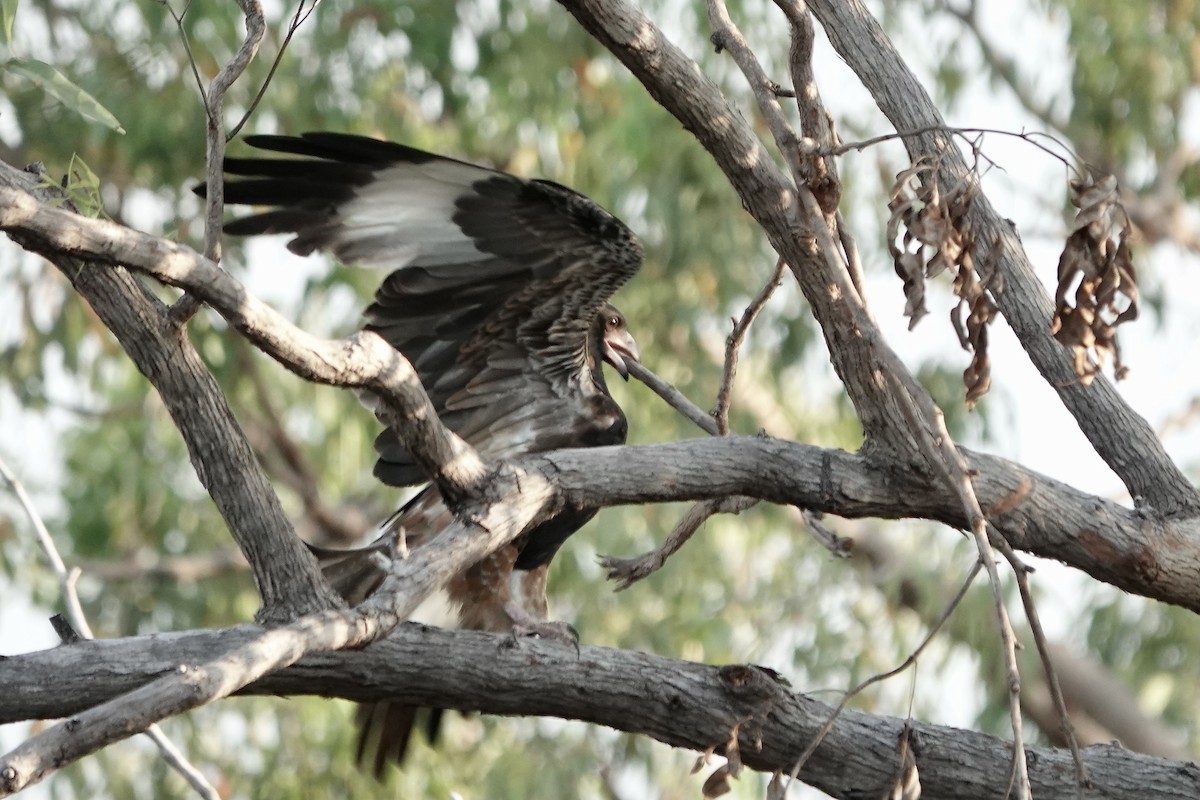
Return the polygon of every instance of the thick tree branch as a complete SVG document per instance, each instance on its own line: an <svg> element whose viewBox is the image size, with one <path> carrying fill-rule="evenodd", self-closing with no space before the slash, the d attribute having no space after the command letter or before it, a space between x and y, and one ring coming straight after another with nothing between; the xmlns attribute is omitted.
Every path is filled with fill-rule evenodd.
<svg viewBox="0 0 1200 800"><path fill-rule="evenodd" d="M741 758L750 767L764 771L787 769L828 718L832 708L788 689L764 671L748 666L714 667L639 653L584 646L579 652L555 642L524 641L512 648L505 637L403 624L389 638L361 651L312 655L247 687L243 694L317 694L365 701L385 699L498 714L535 714L577 719L651 736L672 746L701 750L724 743L739 720ZM231 629L80 643L0 661L0 680L9 690L0 697L0 723L19 718L71 714L139 687L182 664L194 663L218 648L247 645L263 632L251 625ZM802 779L837 798L882 797L894 780L903 720L844 710L801 774ZM1002 798L1011 757L1009 744L992 736L933 725L915 724L923 798ZM1095 785L1077 796L1088 799L1181 800L1200 793L1200 771L1195 765L1136 754L1112 745L1085 749L1085 759ZM1030 775L1035 797L1076 797L1069 753L1030 747Z"/></svg>
<svg viewBox="0 0 1200 800"><path fill-rule="evenodd" d="M557 511L554 494L548 482L536 475L508 469L495 472L489 483L491 499L479 499L464 507L464 518L440 533L437 544L415 549L405 560L394 562L380 590L353 610L329 611L305 616L284 626L268 629L247 625L237 629L248 632L249 639L239 638L227 647L214 648L196 656L197 665L181 658L153 680L76 714L71 719L29 739L0 760L0 795L21 790L55 769L141 731L157 721L222 698L274 670L287 666L309 653L362 646L386 635L433 591L451 577L520 534L523 530ZM0 665L7 669L11 659L0 659Z"/></svg>
<svg viewBox="0 0 1200 800"><path fill-rule="evenodd" d="M983 193L978 191L968 216L985 251L999 241L999 264L1004 277L1004 290L994 292L1001 311L1045 381L1055 390L1097 452L1126 485L1132 496L1141 497L1152 511L1167 516L1193 514L1200 510L1200 495L1169 457L1148 423L1126 404L1107 380L1099 378L1086 387L1077 380L1069 351L1058 343L1051 334L1051 303L1012 226L997 213ZM859 0L809 0L809 6L824 28L831 43L871 93L878 106L899 132L945 125L940 113L878 24ZM929 155L940 165L942 179L948 186L976 180L965 161L946 133L932 132L904 138L911 159Z"/></svg>
<svg viewBox="0 0 1200 800"><path fill-rule="evenodd" d="M893 392L879 374L884 365L899 363L859 300L845 264L839 261L823 216L811 210L818 204L811 191L783 174L740 113L704 75L699 66L674 46L640 10L624 0L559 0L589 32L629 68L654 99L678 119L710 153L778 253L788 263L823 332L833 366L852 400L869 442L914 463L912 468L933 470L919 463L907 430L907 418ZM788 126L765 75L750 79L762 112L766 114L780 149L798 175L805 169L799 160L797 139ZM735 37L717 43L732 50L740 44ZM810 204L801 202L798 192L806 194Z"/></svg>
<svg viewBox="0 0 1200 800"><path fill-rule="evenodd" d="M23 236L23 247L45 254L57 254L128 267L166 284L187 290L210 305L251 342L299 376L319 383L370 390L382 400L380 411L452 506L473 495L487 476L487 469L469 446L442 426L412 367L396 350L375 334L363 331L340 341L322 340L296 327L271 308L248 293L237 280L188 247L101 220L88 219L41 203L26 191L28 180L8 165L0 164L0 229ZM107 272L79 267L78 273Z"/></svg>
<svg viewBox="0 0 1200 800"><path fill-rule="evenodd" d="M517 464L550 477L560 489L566 502L589 506L711 499L740 494L850 518L920 518L938 521L957 528L970 528L959 494L941 478L933 480L904 469L882 471L869 457L776 439L730 436L661 444L560 451L522 459ZM1200 525L1192 520L1162 521L1077 490L1007 460L962 449L978 500L988 519L1015 549L1062 561L1121 589L1200 611Z"/></svg>
<svg viewBox="0 0 1200 800"><path fill-rule="evenodd" d="M884 467L879 460L777 440L731 437L637 448L562 451L521 462L560 486L564 500L586 506L677 500L701 500L741 494L849 517L927 518L968 529L964 508L940 481L902 466ZM439 425L427 406L408 398L394 387L404 385L407 363L375 335L361 333L342 341L324 341L297 329L264 304L246 294L236 280L185 247L109 224L41 206L26 193L0 189L0 227L37 237L42 247L57 247L71 253L127 263L163 281L193 291L233 323L249 339L301 376L326 383L367 387L390 400L407 420L399 429L413 440L414 453L433 442L431 468L443 491L458 489L465 498L488 482L475 454L458 439L438 446ZM1160 520L1086 494L1004 460L965 452L982 509L1014 548L1060 560L1125 590L1200 611L1200 539L1191 520ZM101 273L108 269L82 269L80 274Z"/></svg>

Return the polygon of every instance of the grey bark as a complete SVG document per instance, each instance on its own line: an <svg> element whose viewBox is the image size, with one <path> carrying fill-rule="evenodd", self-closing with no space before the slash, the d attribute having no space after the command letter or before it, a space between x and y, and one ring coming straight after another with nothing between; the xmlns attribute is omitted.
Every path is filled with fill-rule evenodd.
<svg viewBox="0 0 1200 800"><path fill-rule="evenodd" d="M761 771L787 770L833 711L829 706L798 693L766 671L749 665L712 666L613 649L584 646L578 652L560 643L523 640L514 646L507 637L405 624L387 639L360 651L309 655L288 669L263 677L242 690L241 694L313 694L362 701L388 699L496 714L544 715L576 719L653 737L670 745L700 751L725 744L738 721L740 757L747 766ZM76 714L187 665L207 659L213 651L251 642L262 630L248 624L237 628L78 643L0 661L0 723L33 717ZM1040 748L1027 749L1035 796L1135 800L1194 798L1200 791L1200 769L1193 764L1135 754L1114 745L1086 748L1085 759L1094 784L1076 796L1070 757L1065 751ZM836 798L880 798L891 788L898 770L897 744L904 720L845 710L799 777ZM1004 797L1011 760L1009 743L986 734L915 722L918 767L924 800Z"/></svg>

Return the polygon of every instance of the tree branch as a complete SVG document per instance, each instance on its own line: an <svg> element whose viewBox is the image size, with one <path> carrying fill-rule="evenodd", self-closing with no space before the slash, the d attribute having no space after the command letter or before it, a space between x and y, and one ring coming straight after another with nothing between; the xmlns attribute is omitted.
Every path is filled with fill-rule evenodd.
<svg viewBox="0 0 1200 800"><path fill-rule="evenodd" d="M942 482L900 466L883 466L875 459L778 440L746 437L725 437L652 446L564 451L524 459L521 463L561 488L564 499L584 507L647 502L709 499L741 494L849 517L932 518L957 527L970 527L961 504ZM484 474L473 452L461 457L453 441L440 448L436 440L440 426L424 406L395 389L404 382L388 370L402 370L398 354L375 336L361 333L341 341L324 341L295 328L263 303L245 294L238 282L185 247L99 221L41 207L26 193L0 189L0 228L38 236L42 247L57 246L71 253L127 263L166 282L195 291L256 344L301 376L331 384L368 387L402 409L418 433L402 425L401 430L435 465L445 456L446 468L433 467L438 484L471 495ZM982 509L1015 549L1060 560L1122 589L1200 611L1200 591L1194 568L1200 560L1196 522L1188 520L1160 520L1074 489L1005 460L964 451ZM672 481L661 481L663 463L672 465ZM103 273L109 270L82 268L80 274Z"/></svg>
<svg viewBox="0 0 1200 800"><path fill-rule="evenodd" d="M89 219L41 203L26 190L21 172L0 163L0 229L23 236L22 246L40 253L65 255L126 267L190 292L208 304L251 342L303 379L336 386L368 389L382 398L380 412L452 506L472 496L489 473L472 448L442 426L411 365L378 335L363 330L341 341L322 340L296 327L271 308L248 293L236 279L188 247L101 220ZM78 274L109 271L80 268Z"/></svg>
<svg viewBox="0 0 1200 800"><path fill-rule="evenodd" d="M224 697L266 674L291 664L308 653L364 646L387 634L412 613L427 596L453 576L558 510L550 484L536 475L505 468L493 474L489 482L491 499L475 500L465 507L465 520L457 520L439 534L437 544L415 549L402 561L394 562L380 589L355 609L313 613L281 627L266 629L251 625L240 627L250 638L239 638L233 647L217 647L197 656L198 666L180 658L152 681L98 704L31 738L0 759L0 795L21 790L57 768L143 730L158 721ZM0 659L0 666L7 668L11 659Z"/></svg>
<svg viewBox="0 0 1200 800"><path fill-rule="evenodd" d="M639 653L584 646L578 652L559 643L527 640L512 648L507 637L464 631L450 632L412 624L400 626L389 638L360 651L312 655L247 687L242 693L268 695L309 693L365 701L385 699L498 714L534 714L576 719L651 736L670 745L701 751L724 743L738 720L741 757L746 765L765 772L788 768L829 717L833 708L790 690L766 671L743 665L714 667ZM82 643L0 660L0 682L8 688L0 697L0 723L30 716L67 715L117 696L221 648L246 645L262 633L252 625L228 629ZM903 720L845 710L800 774L804 781L838 798L881 797L894 782ZM917 723L917 759L924 798L1002 798L1012 752L1008 742L975 732ZM1115 746L1097 746L1083 752L1095 785L1078 796L1090 800L1183 800L1200 792L1200 770L1195 765L1136 754ZM1064 751L1029 747L1031 783L1036 797L1076 797L1070 755Z"/></svg>
<svg viewBox="0 0 1200 800"><path fill-rule="evenodd" d="M985 252L997 241L1004 288L994 293L1002 313L1043 378L1053 387L1101 458L1119 475L1132 496L1142 498L1153 511L1168 517L1194 514L1200 510L1200 495L1172 461L1146 421L1127 405L1107 380L1099 378L1086 387L1077 380L1070 353L1051 334L1052 305L1011 225L999 216L982 191L977 193L968 217ZM859 0L809 0L809 4L835 49L871 93L877 105L899 132L945 125L941 115L877 23ZM904 138L911 158L932 157L940 166L940 176L945 185L976 182L966 162L944 133L932 132Z"/></svg>

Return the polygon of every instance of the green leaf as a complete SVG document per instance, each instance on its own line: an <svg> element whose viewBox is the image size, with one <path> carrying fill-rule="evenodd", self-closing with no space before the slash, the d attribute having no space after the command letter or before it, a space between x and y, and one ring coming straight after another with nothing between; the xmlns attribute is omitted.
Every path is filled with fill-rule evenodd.
<svg viewBox="0 0 1200 800"><path fill-rule="evenodd" d="M0 33L3 37L3 43L7 46L11 46L14 23L19 0L0 0Z"/></svg>
<svg viewBox="0 0 1200 800"><path fill-rule="evenodd" d="M4 63L5 68L14 73L23 76L63 103L67 107L87 119L100 123L121 134L126 133L116 117L112 114L91 95L75 84L51 65L34 59L11 58Z"/></svg>

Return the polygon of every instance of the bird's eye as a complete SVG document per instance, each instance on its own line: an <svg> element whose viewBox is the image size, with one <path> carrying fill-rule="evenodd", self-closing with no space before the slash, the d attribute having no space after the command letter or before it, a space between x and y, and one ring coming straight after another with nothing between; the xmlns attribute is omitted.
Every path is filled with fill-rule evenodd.
<svg viewBox="0 0 1200 800"><path fill-rule="evenodd" d="M621 322L620 317L616 316L610 316L608 320L608 328L616 328L620 326Z"/></svg>

